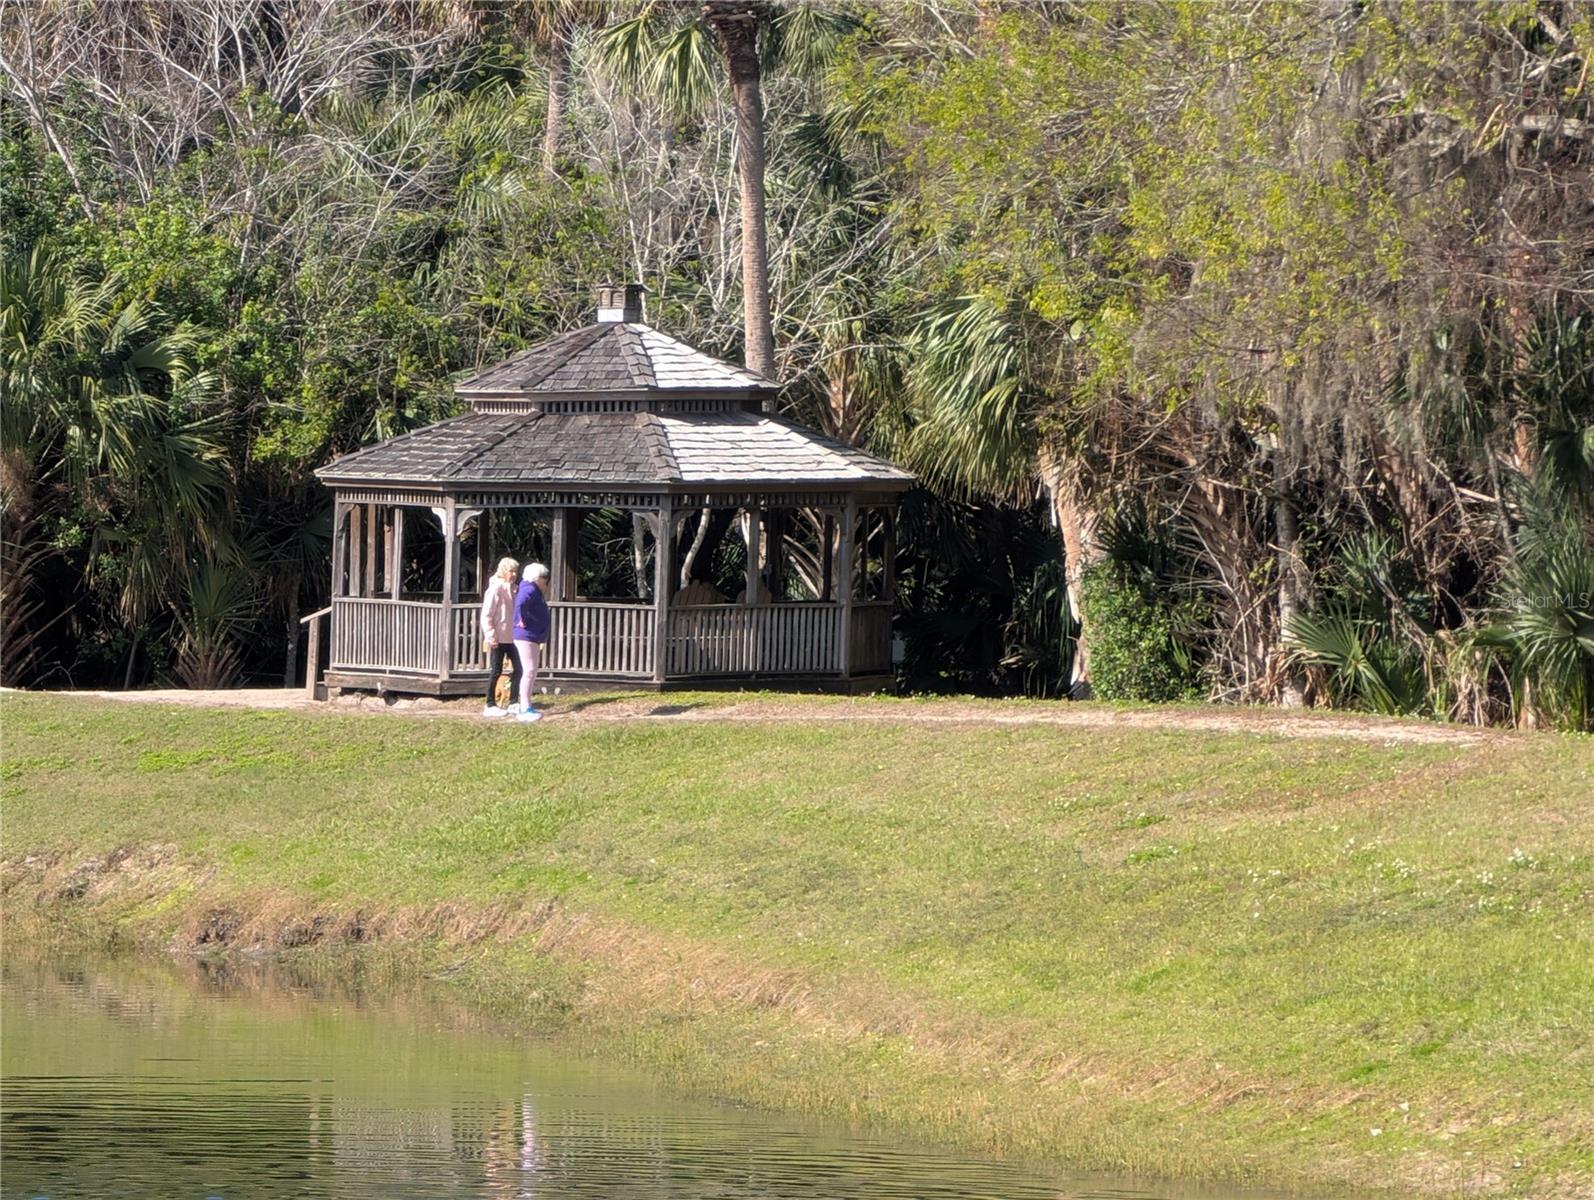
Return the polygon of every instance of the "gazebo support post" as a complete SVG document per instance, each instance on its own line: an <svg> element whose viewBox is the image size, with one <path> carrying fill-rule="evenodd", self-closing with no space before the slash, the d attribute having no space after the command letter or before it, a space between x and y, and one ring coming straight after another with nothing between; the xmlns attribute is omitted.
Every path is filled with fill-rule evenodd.
<svg viewBox="0 0 1594 1200"><path fill-rule="evenodd" d="M822 515L822 550L820 554L822 577L819 599L828 602L834 601L835 525L835 517L831 510L825 509Z"/></svg>
<svg viewBox="0 0 1594 1200"><path fill-rule="evenodd" d="M896 516L894 508L888 508L883 512L884 534L882 599L893 604L896 598Z"/></svg>
<svg viewBox="0 0 1594 1200"><path fill-rule="evenodd" d="M475 589L478 596L485 595L486 582L489 577L489 548L488 541L491 529L492 509L485 508L480 511L476 519L475 558Z"/></svg>
<svg viewBox="0 0 1594 1200"><path fill-rule="evenodd" d="M553 512L551 524L550 571L555 601L567 601L573 598L574 588L569 576L570 572L569 537L573 523L570 519L570 510L564 507L556 507Z"/></svg>
<svg viewBox="0 0 1594 1200"><path fill-rule="evenodd" d="M761 538L761 509L751 506L747 510L748 519L744 595L744 603L748 611L745 626L745 662L748 668L755 673L763 666L761 659L761 642L758 625L752 611L758 602L758 596Z"/></svg>
<svg viewBox="0 0 1594 1200"><path fill-rule="evenodd" d="M851 633L855 587L854 572L854 545L858 515L858 505L856 493L848 493L841 524L839 553L836 573L840 604L839 631L839 673L843 680L850 679L852 662Z"/></svg>
<svg viewBox="0 0 1594 1200"><path fill-rule="evenodd" d="M382 508L380 541L378 553L380 568L378 579L386 585L386 590L391 596L392 582L392 575L394 528L396 506L388 505ZM382 588L372 587L375 594L381 594Z"/></svg>
<svg viewBox="0 0 1594 1200"><path fill-rule="evenodd" d="M393 600L397 601L402 599L402 590L406 525L404 509L396 504L393 508L393 523L392 556L390 562L389 591Z"/></svg>
<svg viewBox="0 0 1594 1200"><path fill-rule="evenodd" d="M358 597L364 594L362 574L363 564L364 522L365 506L360 504L350 506L347 542L347 550L349 563L348 578L348 595Z"/></svg>
<svg viewBox="0 0 1594 1200"><path fill-rule="evenodd" d="M458 598L458 547L455 500L451 496L444 501L441 512L444 538L444 553L442 585L443 593L438 625L438 673L440 679L448 679L452 672L452 650L454 606Z"/></svg>
<svg viewBox="0 0 1594 1200"><path fill-rule="evenodd" d="M335 500L333 518L332 575L330 595L335 598L347 594L349 581L347 564L348 538L344 523L349 519L349 504Z"/></svg>
<svg viewBox="0 0 1594 1200"><path fill-rule="evenodd" d="M744 600L746 605L753 606L757 604L761 553L761 510L751 506L747 511L748 515L746 564L744 590Z"/></svg>
<svg viewBox="0 0 1594 1200"><path fill-rule="evenodd" d="M448 591L448 604L458 604L461 600L462 587L464 568L464 557L462 552L463 522L456 502L451 500L449 506L451 521L453 552L453 562L447 585Z"/></svg>
<svg viewBox="0 0 1594 1200"><path fill-rule="evenodd" d="M363 596L362 572L363 568L364 521L365 509L363 504L351 504L349 510L349 520L346 543L348 562L348 574L347 595L351 597Z"/></svg>
<svg viewBox="0 0 1594 1200"><path fill-rule="evenodd" d="M666 497L654 517L655 545L654 598L655 615L653 681L662 685L668 669L668 648L669 604L671 596L675 517L672 500Z"/></svg>
<svg viewBox="0 0 1594 1200"><path fill-rule="evenodd" d="M379 535L378 506L374 502L366 506L364 547L365 565L362 573L364 586L363 595L376 596L378 551L377 544Z"/></svg>

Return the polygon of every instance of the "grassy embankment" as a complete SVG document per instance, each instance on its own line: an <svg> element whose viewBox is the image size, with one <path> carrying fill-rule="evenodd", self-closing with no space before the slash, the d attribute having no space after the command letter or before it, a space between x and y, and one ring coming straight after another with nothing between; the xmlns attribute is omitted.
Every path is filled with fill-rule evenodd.
<svg viewBox="0 0 1594 1200"><path fill-rule="evenodd" d="M860 722L491 725L378 716L158 709L11 695L3 700L4 907L12 936L328 951L358 940L464 982L486 1002L659 1069L682 1086L769 1104L884 1121L976 1147L1109 1169L1419 1191L1581 1197L1594 1190L1594 742L1547 736L1491 737L1476 745L1391 744L1198 732Z"/></svg>

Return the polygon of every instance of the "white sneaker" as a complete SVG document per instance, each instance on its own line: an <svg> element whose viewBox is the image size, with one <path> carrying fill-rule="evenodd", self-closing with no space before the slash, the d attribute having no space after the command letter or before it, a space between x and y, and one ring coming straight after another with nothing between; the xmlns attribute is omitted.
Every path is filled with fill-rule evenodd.
<svg viewBox="0 0 1594 1200"><path fill-rule="evenodd" d="M521 711L521 706L518 701L510 704L507 710L508 714L515 715Z"/></svg>
<svg viewBox="0 0 1594 1200"><path fill-rule="evenodd" d="M528 708L517 715L516 719L521 722L534 722L540 720L542 716L541 712L533 708Z"/></svg>
<svg viewBox="0 0 1594 1200"><path fill-rule="evenodd" d="M507 716L507 711L503 708L493 705L489 705L484 708L482 715L487 718L493 718Z"/></svg>

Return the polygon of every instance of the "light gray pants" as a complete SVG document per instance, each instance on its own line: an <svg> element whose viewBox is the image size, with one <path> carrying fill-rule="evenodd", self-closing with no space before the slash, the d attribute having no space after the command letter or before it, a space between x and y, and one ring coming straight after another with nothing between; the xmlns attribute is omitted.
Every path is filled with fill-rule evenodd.
<svg viewBox="0 0 1594 1200"><path fill-rule="evenodd" d="M516 640L514 644L521 667L521 673L518 698L523 712L532 707L531 699L535 692L536 679L542 645L528 641Z"/></svg>

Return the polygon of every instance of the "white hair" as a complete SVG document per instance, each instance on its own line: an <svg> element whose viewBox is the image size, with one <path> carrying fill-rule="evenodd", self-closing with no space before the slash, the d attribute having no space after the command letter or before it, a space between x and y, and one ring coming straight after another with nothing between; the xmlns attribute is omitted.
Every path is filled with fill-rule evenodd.
<svg viewBox="0 0 1594 1200"><path fill-rule="evenodd" d="M533 581L548 578L550 574L549 568L540 562L532 562L527 565L522 573L522 578Z"/></svg>

